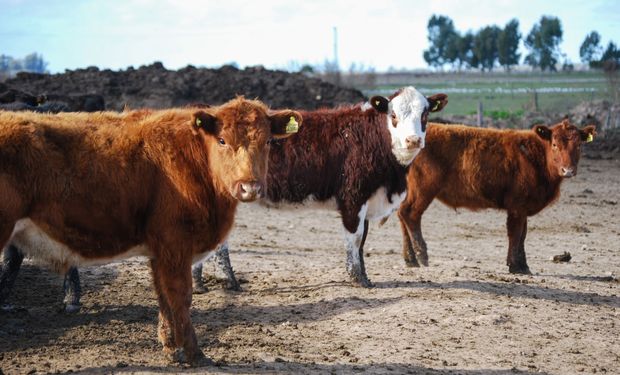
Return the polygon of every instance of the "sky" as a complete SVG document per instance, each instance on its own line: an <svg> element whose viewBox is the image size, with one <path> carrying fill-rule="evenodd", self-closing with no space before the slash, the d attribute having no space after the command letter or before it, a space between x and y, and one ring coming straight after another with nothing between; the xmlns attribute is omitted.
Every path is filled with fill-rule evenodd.
<svg viewBox="0 0 620 375"><path fill-rule="evenodd" d="M220 0L216 1L180 0L0 0L0 53L19 58L33 52L41 53L52 73L91 66L116 70L161 61L167 69L178 69L188 65L214 67L234 62L240 67L262 65L268 68L284 69L304 64L319 65L334 57L333 28L337 28L339 66L346 71L353 63L383 71L390 69L418 69L427 67L421 54L428 47L427 22L433 14L449 16L459 32L475 31L485 26L495 24L502 27L513 18L519 19L521 32L524 38L543 15L559 17L564 33L560 48L573 63L579 63L579 47L588 33L595 30L601 34L604 47L611 39L620 46L620 0L558 1L540 0L374 0L289 1L285 0Z"/></svg>

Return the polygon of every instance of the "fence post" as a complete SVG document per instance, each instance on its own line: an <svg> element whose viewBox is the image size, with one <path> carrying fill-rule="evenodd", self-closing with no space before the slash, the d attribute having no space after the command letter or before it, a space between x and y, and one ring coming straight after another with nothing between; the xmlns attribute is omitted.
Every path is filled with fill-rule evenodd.
<svg viewBox="0 0 620 375"><path fill-rule="evenodd" d="M536 90L534 90L533 93L533 99L534 111L538 112L539 110L538 94Z"/></svg>
<svg viewBox="0 0 620 375"><path fill-rule="evenodd" d="M482 101L480 101L478 102L477 115L477 125L478 127L482 127L483 125L483 106Z"/></svg>
<svg viewBox="0 0 620 375"><path fill-rule="evenodd" d="M610 129L611 127L612 110L610 109L608 112L605 123L603 127L604 130Z"/></svg>

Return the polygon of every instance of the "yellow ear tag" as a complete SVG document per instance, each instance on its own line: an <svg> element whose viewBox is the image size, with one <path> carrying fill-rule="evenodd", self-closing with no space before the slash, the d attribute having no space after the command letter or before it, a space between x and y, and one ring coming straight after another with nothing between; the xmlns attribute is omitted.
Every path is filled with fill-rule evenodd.
<svg viewBox="0 0 620 375"><path fill-rule="evenodd" d="M378 100L377 101L376 99L375 104L377 107L380 103L380 101Z"/></svg>
<svg viewBox="0 0 620 375"><path fill-rule="evenodd" d="M590 132L590 134L588 134L588 136L586 140L586 143L592 142L593 140L593 136Z"/></svg>
<svg viewBox="0 0 620 375"><path fill-rule="evenodd" d="M441 101L437 101L435 105L431 111L432 112L436 111L439 107L441 105Z"/></svg>
<svg viewBox="0 0 620 375"><path fill-rule="evenodd" d="M292 133L297 133L299 128L299 125L294 116L291 116L288 123L287 123L285 131L287 134Z"/></svg>
<svg viewBox="0 0 620 375"><path fill-rule="evenodd" d="M196 122L195 123L196 127L200 127L201 126L201 122L200 118L196 118Z"/></svg>

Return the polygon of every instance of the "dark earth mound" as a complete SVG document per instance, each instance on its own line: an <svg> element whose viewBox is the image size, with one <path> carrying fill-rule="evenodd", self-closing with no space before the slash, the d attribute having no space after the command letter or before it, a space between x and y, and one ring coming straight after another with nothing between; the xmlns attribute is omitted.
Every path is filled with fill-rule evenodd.
<svg viewBox="0 0 620 375"><path fill-rule="evenodd" d="M226 66L216 69L198 68L191 66L178 70L168 70L159 62L150 65L118 71L102 70L92 67L52 75L27 73L19 73L16 77L5 82L6 87L39 96L43 95L50 96L56 95L71 96L90 94L103 96L107 110L122 110L127 106L131 108L164 108L196 104L220 104L240 95L253 99L260 99L273 108L289 107L303 109L315 109L321 107L331 107L347 103L356 103L364 100L364 95L358 90L342 88L315 78L310 78L302 74L268 70L261 67L250 67L240 70L232 66Z"/></svg>

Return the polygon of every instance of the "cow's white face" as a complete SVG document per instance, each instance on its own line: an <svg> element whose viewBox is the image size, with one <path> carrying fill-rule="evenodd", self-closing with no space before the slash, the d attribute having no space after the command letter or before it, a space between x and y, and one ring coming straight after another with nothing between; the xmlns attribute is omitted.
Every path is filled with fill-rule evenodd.
<svg viewBox="0 0 620 375"><path fill-rule="evenodd" d="M426 98L413 87L406 87L396 96L389 102L388 117L388 128L391 134L392 146L392 152L400 163L404 165L410 164L424 146L426 129L426 121L422 122L427 118L429 104Z"/></svg>
<svg viewBox="0 0 620 375"><path fill-rule="evenodd" d="M425 145L426 125L429 113L441 110L447 103L447 96L444 94L437 94L427 98L413 87L409 86L400 90L392 96L391 100L380 97L373 97L370 104L376 109L381 112L387 113L387 125L391 138L392 151L397 160L403 165L407 166L411 163Z"/></svg>

